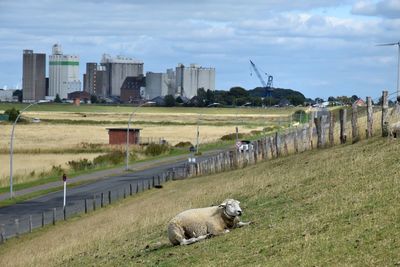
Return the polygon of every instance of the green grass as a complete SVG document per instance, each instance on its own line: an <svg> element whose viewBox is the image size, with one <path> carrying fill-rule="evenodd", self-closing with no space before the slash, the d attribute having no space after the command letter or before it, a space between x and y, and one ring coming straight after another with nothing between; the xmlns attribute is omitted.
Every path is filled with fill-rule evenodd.
<svg viewBox="0 0 400 267"><path fill-rule="evenodd" d="M184 113L207 114L236 114L239 108L206 108L184 107L174 107L170 108L166 107L142 107L138 108L127 105L113 105L83 104L79 106L75 106L70 104L44 103L42 104L38 104L30 107L28 111L38 111L73 112L87 112L128 113L134 111L137 113ZM299 109L300 108L251 108L245 107L247 108L240 108L240 114L290 114ZM5 110L14 107L19 110L23 109L28 104L14 103L0 103L0 110Z"/></svg>
<svg viewBox="0 0 400 267"><path fill-rule="evenodd" d="M248 168L215 175L167 183L162 190L151 190L115 204L108 208L36 234L23 236L18 240L11 240L0 250L0 258L6 263L15 259L15 255L22 255L18 265L77 266L311 266L397 266L400 262L400 240L397 236L400 230L399 181L400 143L385 139L375 138L350 145L338 146L328 149L310 151L264 162ZM189 246L175 247L167 245L166 228L168 220L180 211L192 207L203 207L218 203L228 197L239 199L245 213L243 220L254 220L255 224L244 228L236 229L225 235L209 239ZM50 245L36 256L25 254L45 241ZM145 249L146 245L158 242L165 244L158 249ZM90 230L83 225L93 225Z"/></svg>

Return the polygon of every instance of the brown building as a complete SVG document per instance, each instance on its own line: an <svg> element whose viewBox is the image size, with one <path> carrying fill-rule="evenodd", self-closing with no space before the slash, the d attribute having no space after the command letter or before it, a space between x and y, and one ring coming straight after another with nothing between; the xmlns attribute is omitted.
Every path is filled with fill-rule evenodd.
<svg viewBox="0 0 400 267"><path fill-rule="evenodd" d="M142 74L137 77L127 77L121 87L121 101L125 103L135 103L137 104L143 102L140 92L141 87L145 87L145 78Z"/></svg>
<svg viewBox="0 0 400 267"><path fill-rule="evenodd" d="M73 100L76 105L80 105L79 104L81 100L85 102L86 103L90 100L90 96L91 97L89 93L84 91L74 91L76 92L68 93L68 95L67 95L69 100Z"/></svg>
<svg viewBox="0 0 400 267"><path fill-rule="evenodd" d="M126 144L127 140L127 128L107 128L109 136L109 144L114 145L119 145ZM140 136L140 130L142 129L136 128L130 128L129 131L129 144L139 144Z"/></svg>

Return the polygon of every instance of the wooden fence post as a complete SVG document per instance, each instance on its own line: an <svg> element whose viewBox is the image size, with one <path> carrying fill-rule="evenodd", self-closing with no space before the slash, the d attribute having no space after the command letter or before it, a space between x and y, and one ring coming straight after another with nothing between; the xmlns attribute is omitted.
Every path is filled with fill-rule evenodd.
<svg viewBox="0 0 400 267"><path fill-rule="evenodd" d="M322 115L321 118L321 122L320 120L321 126L321 139L322 147L326 147L326 128L327 120L328 116L326 115Z"/></svg>
<svg viewBox="0 0 400 267"><path fill-rule="evenodd" d="M1 224L0 227L0 244L4 243L6 241L5 234L4 224Z"/></svg>
<svg viewBox="0 0 400 267"><path fill-rule="evenodd" d="M382 137L387 137L389 136L389 132L388 125L389 127L388 118L388 91L383 91L382 96L382 116L381 123L382 133Z"/></svg>
<svg viewBox="0 0 400 267"><path fill-rule="evenodd" d="M339 112L340 118L340 142L341 144L345 144L347 140L346 126L347 118L347 109L340 109L340 114Z"/></svg>
<svg viewBox="0 0 400 267"><path fill-rule="evenodd" d="M53 212L52 223L54 226L56 223L56 208L53 208Z"/></svg>
<svg viewBox="0 0 400 267"><path fill-rule="evenodd" d="M42 217L41 226L44 227L45 225L45 212L42 212Z"/></svg>
<svg viewBox="0 0 400 267"><path fill-rule="evenodd" d="M320 117L316 117L318 118L314 118L314 122L316 127L317 135L317 148L322 148L322 139L321 124L321 120L322 118Z"/></svg>
<svg viewBox="0 0 400 267"><path fill-rule="evenodd" d="M310 112L309 123L308 135L309 139L308 140L310 149L311 151L314 147L313 140L313 123L315 118L313 117L315 117L314 112Z"/></svg>
<svg viewBox="0 0 400 267"><path fill-rule="evenodd" d="M334 136L335 120L335 116L333 112L330 112L329 119L329 142L330 146L334 146Z"/></svg>
<svg viewBox="0 0 400 267"><path fill-rule="evenodd" d="M84 202L85 208L85 215L88 211L88 203L86 198L85 200L85 204Z"/></svg>
<svg viewBox="0 0 400 267"><path fill-rule="evenodd" d="M275 135L275 145L276 157L279 157L281 153L280 152L280 142L279 142L280 140L278 132L276 132Z"/></svg>
<svg viewBox="0 0 400 267"><path fill-rule="evenodd" d="M105 207L104 206L104 194L102 191L101 196L101 208Z"/></svg>
<svg viewBox="0 0 400 267"><path fill-rule="evenodd" d="M367 105L367 129L366 136L367 138L371 138L373 135L373 112L372 101L371 97L367 97L366 99Z"/></svg>
<svg viewBox="0 0 400 267"><path fill-rule="evenodd" d="M132 184L130 184L129 187L130 196L134 195L133 194L133 191Z"/></svg>
<svg viewBox="0 0 400 267"><path fill-rule="evenodd" d="M111 191L110 189L108 192L108 204L112 204Z"/></svg>
<svg viewBox="0 0 400 267"><path fill-rule="evenodd" d="M352 109L352 122L351 120L352 126L352 142L353 144L359 141L360 140L358 128L358 116L357 105L354 103L353 102Z"/></svg>
<svg viewBox="0 0 400 267"><path fill-rule="evenodd" d="M67 218L67 207L65 207L67 206L63 207L63 216L64 222Z"/></svg>

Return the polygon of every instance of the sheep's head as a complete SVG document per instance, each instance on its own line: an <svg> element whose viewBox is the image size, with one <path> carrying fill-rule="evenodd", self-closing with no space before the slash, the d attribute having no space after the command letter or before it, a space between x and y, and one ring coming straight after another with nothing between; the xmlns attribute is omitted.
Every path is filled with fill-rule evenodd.
<svg viewBox="0 0 400 267"><path fill-rule="evenodd" d="M240 203L239 201L232 199L226 199L226 200L222 202L219 206L224 208L226 214L233 217L240 216L242 215L242 210L239 205Z"/></svg>

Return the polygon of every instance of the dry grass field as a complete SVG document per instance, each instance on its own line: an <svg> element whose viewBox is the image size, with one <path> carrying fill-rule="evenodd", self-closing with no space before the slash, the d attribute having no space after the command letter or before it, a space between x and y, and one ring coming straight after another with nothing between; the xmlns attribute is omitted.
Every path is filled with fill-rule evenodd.
<svg viewBox="0 0 400 267"><path fill-rule="evenodd" d="M47 172L51 170L52 166L57 166L61 165L62 169L67 167L67 162L73 160L85 159L92 160L101 154L97 153L91 153L69 154L63 154L15 154L13 157L13 173L14 183L17 184L25 182L29 182L38 179L37 176L42 172ZM0 187L9 186L9 159L10 159L8 154L0 154Z"/></svg>
<svg viewBox="0 0 400 267"><path fill-rule="evenodd" d="M400 212L399 199L400 182L398 178L399 142L375 138L352 145L338 146L329 149L312 151L272 160L244 169L221 174L167 183L163 189L156 189L145 192L88 215L82 216L10 241L0 247L0 266L296 266L396 266L400 261L399 216ZM190 246L176 247L166 245L157 250L145 250L146 245L160 241L167 245L166 227L168 220L180 211L195 207L203 207L219 203L227 197L240 200L244 213L244 220L254 220L255 224L246 228L236 229L223 236L213 238Z"/></svg>
<svg viewBox="0 0 400 267"><path fill-rule="evenodd" d="M58 149L59 150L79 147L81 143L108 144L108 132L105 128L126 127L128 125L79 125L59 124L35 123L33 124L25 124L17 125L15 129L14 149L17 153L20 150L34 150L41 149L42 151ZM150 124L152 125L140 125L143 140L151 139L156 140L163 138L173 145L182 141L186 141L195 142L197 126L193 125L180 126L168 125L167 126ZM204 125L200 127L200 142L210 142L218 140L223 135L235 132L234 126L212 126ZM8 150L10 141L10 137L12 125L3 125L0 134L0 151ZM253 130L262 129L262 127L251 128L247 127L245 128L241 127L239 132L247 133ZM131 127L137 127L133 123Z"/></svg>

